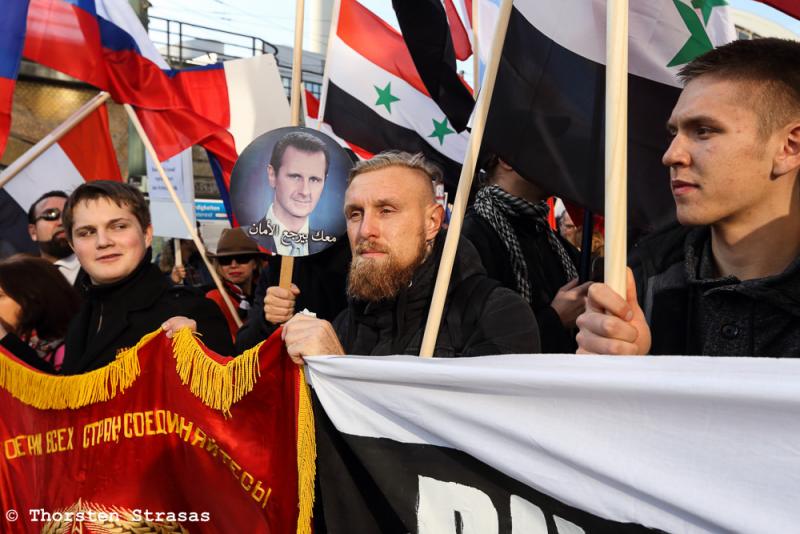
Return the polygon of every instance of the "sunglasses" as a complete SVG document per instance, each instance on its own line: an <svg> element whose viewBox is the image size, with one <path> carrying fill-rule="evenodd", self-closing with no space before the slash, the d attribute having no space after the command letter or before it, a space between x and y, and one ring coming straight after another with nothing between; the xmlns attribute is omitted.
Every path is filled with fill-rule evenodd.
<svg viewBox="0 0 800 534"><path fill-rule="evenodd" d="M45 210L37 217L36 217L35 221L43 220L50 221L56 221L61 217L62 213L59 208L50 208Z"/></svg>
<svg viewBox="0 0 800 534"><path fill-rule="evenodd" d="M217 260L221 266L227 266L231 264L234 260L240 265L248 263L251 260L253 260L257 257L253 255L235 255L229 256L218 257Z"/></svg>

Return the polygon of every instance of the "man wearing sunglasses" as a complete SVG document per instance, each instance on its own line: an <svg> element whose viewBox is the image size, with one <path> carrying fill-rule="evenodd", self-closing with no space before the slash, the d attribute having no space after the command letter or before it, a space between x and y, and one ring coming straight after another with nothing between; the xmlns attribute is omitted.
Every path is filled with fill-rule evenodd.
<svg viewBox="0 0 800 534"><path fill-rule="evenodd" d="M67 240L65 230L62 223L62 212L68 196L64 191L55 190L45 193L32 204L28 212L28 229L31 239L38 244L41 257L55 264L70 283L74 286L80 270L80 265Z"/></svg>

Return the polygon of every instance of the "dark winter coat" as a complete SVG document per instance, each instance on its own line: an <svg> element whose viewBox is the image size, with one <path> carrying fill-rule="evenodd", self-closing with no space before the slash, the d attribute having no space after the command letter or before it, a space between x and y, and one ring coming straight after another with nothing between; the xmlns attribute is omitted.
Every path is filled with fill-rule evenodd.
<svg viewBox="0 0 800 534"><path fill-rule="evenodd" d="M292 281L297 285L301 292L296 301L295 311L299 312L305 309L315 313L319 318L331 321L347 306L346 291L347 274L351 256L347 239L339 239L335 244L321 252L304 257L295 257ZM278 285L281 266L281 256L271 256L268 265L261 273L254 295L253 307L244 325L239 329L236 339L236 352L241 353L268 338L279 326L266 321L264 313L264 301L267 288Z"/></svg>
<svg viewBox="0 0 800 534"><path fill-rule="evenodd" d="M716 277L711 247L710 230L706 227L690 229L674 225L669 228L648 237L633 250L630 261L637 283L638 299L652 332L651 354L727 356L800 357L800 258L796 259L782 274L742 282L733 276Z"/></svg>
<svg viewBox="0 0 800 534"><path fill-rule="evenodd" d="M474 246L466 240L460 240L448 292L447 303L434 352L434 357L448 357L519 353L535 353L540 351L539 334L535 318L530 308L520 296L487 277ZM416 272L409 287L402 290L394 300L374 303L351 301L348 307L334 322L334 328L347 354L364 355L419 354L423 334L433 291L445 234L439 234L431 255Z"/></svg>
<svg viewBox="0 0 800 534"><path fill-rule="evenodd" d="M216 304L189 288L182 286L172 286L155 265L150 263L151 255L149 248L140 265L126 278L115 283L87 286L84 302L78 314L71 323L65 340L66 352L61 372L65 374L79 374L99 368L113 361L120 350L133 346L146 334L158 329L164 321L175 316L184 316L195 320L203 342L213 350L223 355L233 355L233 347L225 319Z"/></svg>
<svg viewBox="0 0 800 534"><path fill-rule="evenodd" d="M565 328L556 312L550 305L558 290L564 285L569 282L557 254L552 248L546 235L521 218L511 218L509 221L518 238L521 250L528 269L528 277L532 291L532 300L531 307L536 317L541 339L542 353L574 353L577 348L574 332ZM467 214L463 224L462 235L468 238L476 248L489 277L499 281L504 286L516 292L516 279L509 254L501 238L486 220L471 209ZM571 258L577 266L579 252L570 243L558 236Z"/></svg>

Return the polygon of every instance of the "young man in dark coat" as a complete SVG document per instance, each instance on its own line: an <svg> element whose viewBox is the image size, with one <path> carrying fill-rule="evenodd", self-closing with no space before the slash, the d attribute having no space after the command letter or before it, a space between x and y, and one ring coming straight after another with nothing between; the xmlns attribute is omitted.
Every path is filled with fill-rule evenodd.
<svg viewBox="0 0 800 534"><path fill-rule="evenodd" d="M443 216L442 207L435 202L433 183L442 173L421 156L398 152L385 152L354 166L345 196L345 214L349 241L353 255L348 280L349 305L333 323L301 314L294 315L284 326L283 335L290 356L299 364L305 356L337 354L384 355L397 354L418 354L433 290L444 237L440 232ZM538 330L532 310L521 297L487 277L473 246L466 240L460 244L448 292L448 300L434 353L438 357L474 356L507 353L532 353L540 350Z"/></svg>
<svg viewBox="0 0 800 534"><path fill-rule="evenodd" d="M184 316L194 320L205 344L220 354L233 355L232 341L223 316L214 303L189 289L180 286L174 287L151 261L152 228L148 207L142 194L134 186L112 181L96 181L82 184L70 196L64 208L63 221L69 241L90 281L86 288L85 301L70 326L65 340L66 352L61 373L76 374L94 370L114 361L118 351L135 345L144 335L157 329L167 320L176 316Z"/></svg>
<svg viewBox="0 0 800 534"><path fill-rule="evenodd" d="M529 303L536 317L541 337L542 353L574 353L577 346L575 340L575 320L584 310L584 302L589 283L578 285L577 272L578 250L550 228L548 221L549 207L546 201L548 195L535 184L519 175L509 164L492 155L485 166L487 185L478 191L475 201L465 217L462 235L470 240L477 250L489 277L499 281L506 287L515 291Z"/></svg>
<svg viewBox="0 0 800 534"><path fill-rule="evenodd" d="M686 85L667 124L673 139L662 160L670 169L671 185L680 224L690 228L676 227L655 235L638 246L630 262L636 274L629 273L626 299L599 283L590 288L586 313L578 319L580 352L612 354L679 354L780 357L800 356L800 99L800 42L761 38L751 41L736 41L700 56L680 71Z"/></svg>

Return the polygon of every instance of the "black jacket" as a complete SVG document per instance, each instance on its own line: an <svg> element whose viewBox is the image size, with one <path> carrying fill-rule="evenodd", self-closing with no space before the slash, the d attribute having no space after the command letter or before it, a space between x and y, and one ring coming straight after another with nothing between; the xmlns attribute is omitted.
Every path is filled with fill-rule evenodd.
<svg viewBox="0 0 800 534"><path fill-rule="evenodd" d="M652 354L731 356L800 357L800 258L796 259L782 274L742 282L734 277L715 277L710 244L710 230L706 227L692 229L673 225L646 238L632 250L630 261L636 279L638 299L652 332Z"/></svg>
<svg viewBox="0 0 800 534"><path fill-rule="evenodd" d="M569 281L564 271L557 253L553 251L547 236L521 218L510 218L510 223L517 236L528 270L528 276L533 293L531 307L536 317L541 339L542 353L574 353L577 348L574 332L565 328L556 312L550 305L558 290ZM476 248L489 277L499 281L502 285L516 292L516 279L509 254L501 238L485 219L470 208L463 223L462 235L468 238ZM573 261L577 265L579 253L570 243L558 236Z"/></svg>
<svg viewBox="0 0 800 534"><path fill-rule="evenodd" d="M315 313L320 318L331 321L347 306L346 293L346 281L351 256L349 245L346 238L342 238L326 250L309 256L295 258L292 280L302 290L296 301L296 312L306 309ZM253 306L245 324L239 329L236 339L236 352L241 353L267 338L277 329L278 325L267 322L264 315L264 301L267 288L278 285L281 267L281 256L276 255L269 258L269 264L261 273L254 295Z"/></svg>
<svg viewBox="0 0 800 534"><path fill-rule="evenodd" d="M535 353L540 351L539 334L535 318L529 307L520 296L492 281L487 277L474 246L466 240L460 240L449 287L446 306L434 353L434 357L448 357L519 353ZM444 240L443 232L438 237L431 255L416 272L409 287L402 290L394 300L374 303L352 301L334 322L334 328L347 354L364 355L419 354L422 339Z"/></svg>
<svg viewBox="0 0 800 534"><path fill-rule="evenodd" d="M225 319L216 304L190 289L182 286L172 286L155 265L150 263L149 249L141 264L126 278L116 283L87 287L84 302L78 314L71 323L65 341L66 351L61 373L66 374L79 374L99 368L113 361L118 351L133 346L146 334L158 329L163 322L173 316L185 316L195 320L203 342L213 350L223 355L233 355L233 347Z"/></svg>

